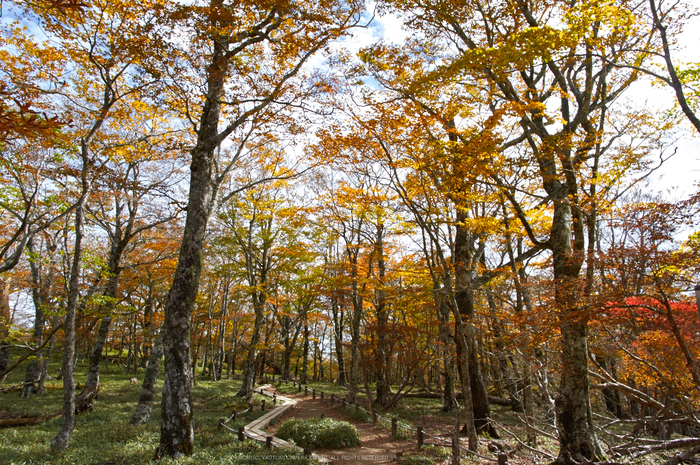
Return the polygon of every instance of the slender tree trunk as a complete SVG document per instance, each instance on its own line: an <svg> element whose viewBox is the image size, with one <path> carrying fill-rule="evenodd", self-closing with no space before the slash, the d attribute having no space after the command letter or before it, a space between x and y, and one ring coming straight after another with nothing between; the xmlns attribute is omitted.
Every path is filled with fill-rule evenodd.
<svg viewBox="0 0 700 465"><path fill-rule="evenodd" d="M352 291L352 299L353 309L351 329L351 366L350 381L347 396L347 402L354 405L358 391L359 393L360 371L360 355L359 344L361 335L360 332L360 326L363 313L363 299L359 290L357 263L358 252L350 259L351 267Z"/></svg>
<svg viewBox="0 0 700 465"><path fill-rule="evenodd" d="M244 398L248 400L252 398L256 371L255 366L257 355L257 346L260 342L260 338L264 317L263 313L264 305L264 296L261 301L258 297L254 297L254 302L255 320L247 357L242 378L242 385L239 391L236 395Z"/></svg>
<svg viewBox="0 0 700 465"><path fill-rule="evenodd" d="M10 348L9 338L11 321L11 316L9 300L9 280L4 277L0 277L0 372L4 372L9 366L9 346Z"/></svg>
<svg viewBox="0 0 700 465"><path fill-rule="evenodd" d="M376 295L377 331L377 350L375 364L377 368L376 377L376 398L375 402L382 406L386 406L390 392L390 368L389 363L390 355L387 341L388 329L388 315L386 305L386 292L384 288L385 282L386 268L384 254L384 224L378 224L376 232L375 249L375 257L377 262L378 276Z"/></svg>
<svg viewBox="0 0 700 465"><path fill-rule="evenodd" d="M333 319L333 327L334 343L338 368L338 375L337 384L341 386L345 385L347 381L345 367L343 349L343 335L344 313L338 302L338 297L336 292L333 292L331 299L331 307Z"/></svg>
<svg viewBox="0 0 700 465"><path fill-rule="evenodd" d="M449 316L450 310L448 305L443 302L443 297L436 297L436 303L438 303L438 309L440 321L440 350L443 362L445 379L444 383L442 412L455 412L459 407L456 401L454 370L452 360L452 341L448 332ZM440 291L433 291L436 293Z"/></svg>
<svg viewBox="0 0 700 465"><path fill-rule="evenodd" d="M163 356L163 339L164 333L161 329L149 356L139 399L137 406L130 422L131 425L139 425L147 423L150 417L155 398L156 386L157 381Z"/></svg>
<svg viewBox="0 0 700 465"><path fill-rule="evenodd" d="M64 323L64 352L62 373L64 398L63 403L62 425L58 435L51 440L51 447L58 452L66 449L73 431L75 415L75 390L74 375L76 310L78 306L80 278L83 250L82 244L84 231L84 210L90 190L91 185L88 179L89 171L86 142L83 142L83 150L82 195L76 206L74 227L75 241L71 267L65 318Z"/></svg>
<svg viewBox="0 0 700 465"><path fill-rule="evenodd" d="M32 284L32 297L35 308L35 318L32 337L32 347L40 347L43 342L44 310L49 298L49 283L44 282L41 273L41 267L38 261L39 257L37 254L34 243L33 237L28 240L27 249L30 255L30 265ZM37 388L35 384L41 377L41 369L43 368L42 351L38 351L35 355L36 358L30 361L27 366L25 377L25 385L22 390L21 397L27 397L37 392Z"/></svg>
<svg viewBox="0 0 700 465"><path fill-rule="evenodd" d="M76 412L80 413L91 408L92 401L97 394L99 387L99 374L103 356L103 351L107 341L113 313L116 301L119 275L120 273L119 262L121 255L121 251L114 246L110 257L109 278L104 294L104 301L101 312L105 316L101 319L100 324L90 360L90 366L85 387L76 400Z"/></svg>
<svg viewBox="0 0 700 465"><path fill-rule="evenodd" d="M221 310L218 327L216 355L215 360L215 371L217 379L222 379L225 354L225 345L226 321L228 309L228 297L230 285L229 281L226 281L221 304Z"/></svg>
<svg viewBox="0 0 700 465"><path fill-rule="evenodd" d="M487 298L492 324L492 329L494 340L496 356L498 363L498 368L502 377L504 385L511 401L511 409L516 412L523 412L523 405L514 368L511 365L501 338L503 337L501 323L497 316L497 308L495 299L492 292L488 292Z"/></svg>
<svg viewBox="0 0 700 465"><path fill-rule="evenodd" d="M499 438L498 432L490 421L491 415L487 392L479 362L476 347L476 330L473 323L475 317L474 306L474 269L483 251L480 246L478 251L473 249L478 238L462 225L468 218L463 208L458 208L456 216L457 224L455 234L454 257L455 263L455 297L461 318L464 325L464 341L458 338L456 342L458 361L462 359L467 353L465 361L469 368L469 377L465 379L466 372L459 370L460 378L463 385L469 382L474 410L475 426L478 432L486 431L492 438ZM463 367L465 363L460 362L458 366Z"/></svg>
<svg viewBox="0 0 700 465"><path fill-rule="evenodd" d="M308 383L308 365L309 349L310 329L308 323L308 319L307 315L304 315L304 333L303 348L302 359L303 357L302 365L302 369L301 382L305 384Z"/></svg>

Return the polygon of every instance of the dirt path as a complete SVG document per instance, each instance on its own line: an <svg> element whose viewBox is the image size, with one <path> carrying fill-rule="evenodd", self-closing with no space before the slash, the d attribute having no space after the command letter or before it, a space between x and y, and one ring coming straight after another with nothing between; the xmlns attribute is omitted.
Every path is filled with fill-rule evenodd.
<svg viewBox="0 0 700 465"><path fill-rule="evenodd" d="M344 416L338 409L311 397L297 394L284 394L298 401L297 406L284 414L275 425L271 425L267 430L274 433L279 425L288 419L293 418L304 419L302 418L320 417L322 413L328 418L348 421L355 426L359 434L362 445L357 447L335 450L313 450L319 455L327 457L333 464L346 465L369 464L384 464L395 463L396 453L409 451L416 447L414 440L405 440L401 441L393 439L389 429L367 423L354 421Z"/></svg>

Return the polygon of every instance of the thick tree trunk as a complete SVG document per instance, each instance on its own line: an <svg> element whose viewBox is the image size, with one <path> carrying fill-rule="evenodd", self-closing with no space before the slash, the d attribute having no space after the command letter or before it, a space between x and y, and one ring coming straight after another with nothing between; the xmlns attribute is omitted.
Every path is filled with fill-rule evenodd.
<svg viewBox="0 0 700 465"><path fill-rule="evenodd" d="M559 200L555 205L551 233L555 286L555 300L558 307L562 350L561 356L562 368L561 386L555 401L560 450L557 462L563 464L599 459L601 456L593 428L590 405L590 388L588 374L587 318L580 311L578 278L583 258L583 248L579 241L574 241L578 246L576 250L572 250L572 210L567 200Z"/></svg>
<svg viewBox="0 0 700 465"><path fill-rule="evenodd" d="M458 365L461 369L462 392L464 396L465 412L465 425L462 431L467 432L470 450L476 451L478 447L478 442L475 417L473 399L471 388L470 379L469 352L460 358L458 354ZM458 347L461 344L464 350L469 350L465 325L457 308L453 308L453 314L455 318L455 339ZM458 411L457 418L461 417Z"/></svg>
<svg viewBox="0 0 700 465"><path fill-rule="evenodd" d="M185 226L175 276L165 304L163 328L165 332L163 342L165 365L162 401L162 419L160 443L155 454L157 459L167 455L175 458L193 453L194 437L192 401L193 375L190 338L191 315L195 305L203 263L204 241L208 223L216 202L215 181L213 174L215 151L218 146L218 124L228 65L226 57L226 46L222 40L214 40L214 48L207 74L207 94L200 122L196 145L192 152L190 188Z"/></svg>
<svg viewBox="0 0 700 465"><path fill-rule="evenodd" d="M150 353L139 398L138 404L130 422L131 425L139 425L147 423L150 417L155 398L156 386L157 381L163 356L163 340L164 332L161 330Z"/></svg>

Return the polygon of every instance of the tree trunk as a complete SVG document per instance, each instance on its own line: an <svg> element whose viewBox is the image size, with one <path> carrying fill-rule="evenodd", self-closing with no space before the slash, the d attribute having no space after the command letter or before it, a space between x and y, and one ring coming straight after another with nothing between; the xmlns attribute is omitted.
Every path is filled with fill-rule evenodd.
<svg viewBox="0 0 700 465"><path fill-rule="evenodd" d="M32 346L36 348L40 346L43 342L43 330L45 317L44 312L44 308L48 304L50 283L50 278L44 282L41 272L42 270L38 261L39 257L35 249L33 236L27 243L27 249L30 255L30 265L32 284L32 297L35 308L35 318L32 337ZM25 385L22 390L21 397L27 397L38 392L35 383L40 380L43 366L42 351L40 350L35 355L36 358L28 363L25 376Z"/></svg>
<svg viewBox="0 0 700 465"><path fill-rule="evenodd" d="M331 300L331 307L333 319L333 327L334 343L338 368L338 375L337 384L340 386L344 386L347 382L344 359L343 348L343 335L344 313L338 302L338 295L334 290Z"/></svg>
<svg viewBox="0 0 700 465"><path fill-rule="evenodd" d="M309 348L310 331L308 323L308 319L307 315L304 315L304 331L303 350L302 359L303 357L302 365L302 369L301 382L305 384L308 383L308 366Z"/></svg>
<svg viewBox="0 0 700 465"><path fill-rule="evenodd" d="M390 392L390 367L389 358L390 360L389 347L387 342L388 326L388 315L386 305L385 277L386 271L383 242L384 234L384 224L378 224L376 228L375 252L375 258L377 262L378 276L376 295L377 331L377 350L375 364L377 368L376 375L376 403L383 406L387 404Z"/></svg>
<svg viewBox="0 0 700 465"><path fill-rule="evenodd" d="M265 304L264 296L261 300L254 296L254 303L255 319L253 331L250 342L247 359L246 358L242 380L242 385L236 396L243 397L247 400L251 400L253 393L253 389L255 378L255 364L257 356L257 346L260 341L260 335L264 318L263 309Z"/></svg>
<svg viewBox="0 0 700 465"><path fill-rule="evenodd" d="M556 201L551 231L552 250L554 263L555 299L559 312L562 351L561 355L562 369L561 387L555 401L560 450L557 463L568 464L601 458L593 428L590 406L590 391L588 373L587 319L580 310L578 299L578 279L583 253L582 246L578 247L579 257L572 249L572 214L571 207L567 200Z"/></svg>
<svg viewBox="0 0 700 465"><path fill-rule="evenodd" d="M139 398L138 404L130 422L131 425L139 425L147 423L150 417L155 398L156 386L163 354L163 340L164 332L161 330L150 353Z"/></svg>
<svg viewBox="0 0 700 465"><path fill-rule="evenodd" d="M442 411L452 413L457 409L454 374L452 359L452 341L448 332L449 316L450 310L449 306L442 302L442 298L435 298L438 304L438 309L440 321L440 339L441 345L440 350L443 362L445 379L444 383L443 398L443 406Z"/></svg>
<svg viewBox="0 0 700 465"><path fill-rule="evenodd" d="M58 452L66 449L73 431L75 415L75 391L74 374L76 310L78 306L80 279L80 274L83 252L82 242L84 231L84 209L90 191L91 185L88 179L89 172L87 150L87 140L83 144L83 170L81 175L82 187L82 194L75 211L74 233L75 237L73 256L70 273L70 277L64 324L64 352L62 373L63 385L63 404L62 425L60 431L51 441L51 447Z"/></svg>
<svg viewBox="0 0 700 465"><path fill-rule="evenodd" d="M487 392L480 367L475 343L476 331L473 322L475 316L474 307L474 273L479 261L484 252L484 243L478 236L467 229L464 225L468 219L467 211L462 207L458 207L456 213L455 241L454 248L455 298L464 328L464 340L457 338L456 343L458 361L467 353L466 364L469 368L469 379L464 379L465 374L463 370L459 370L460 378L463 386L469 381L474 409L475 426L478 432L486 431L493 438L499 438L498 432L491 422L491 415ZM466 366L461 361L457 367ZM477 250L476 241L480 242Z"/></svg>
<svg viewBox="0 0 700 465"><path fill-rule="evenodd" d="M359 290L357 262L359 252L355 252L350 258L352 286L352 297L353 310L351 326L351 369L349 386L347 396L348 403L354 404L356 400L356 396L359 390L360 374L360 355L359 346L361 334L360 333L360 326L363 313L363 299Z"/></svg>
<svg viewBox="0 0 700 465"><path fill-rule="evenodd" d="M207 92L197 136L197 143L192 152L190 186L186 219L177 266L165 306L163 328L165 332L163 343L165 365L162 401L162 419L160 443L155 454L158 459L167 455L175 458L193 453L194 437L192 401L193 375L190 336L191 316L195 305L203 264L204 242L208 223L216 201L216 185L214 177L215 151L219 144L218 124L228 65L224 40L214 40L214 48L207 74Z"/></svg>
<svg viewBox="0 0 700 465"><path fill-rule="evenodd" d="M0 277L0 372L4 372L9 366L9 349L10 345L9 340L9 330L11 323L11 316L9 300L9 283L8 278Z"/></svg>

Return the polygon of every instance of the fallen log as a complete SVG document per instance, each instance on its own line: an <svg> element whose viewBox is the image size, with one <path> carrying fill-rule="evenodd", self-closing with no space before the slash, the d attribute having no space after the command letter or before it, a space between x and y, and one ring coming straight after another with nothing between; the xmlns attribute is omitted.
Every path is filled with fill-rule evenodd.
<svg viewBox="0 0 700 465"><path fill-rule="evenodd" d="M23 426L30 426L39 424L59 416L63 413L60 410L58 413L47 415L32 417L25 417L4 419L0 419L0 428L7 428Z"/></svg>

